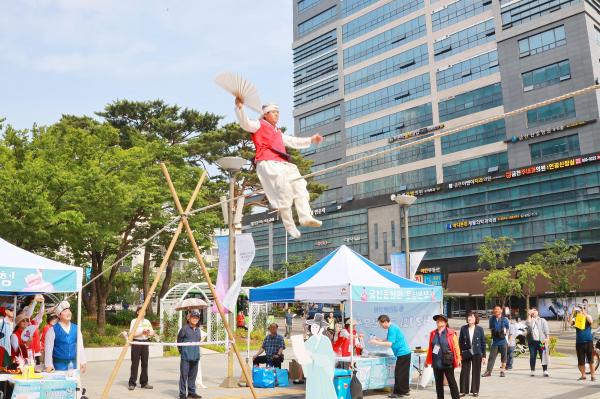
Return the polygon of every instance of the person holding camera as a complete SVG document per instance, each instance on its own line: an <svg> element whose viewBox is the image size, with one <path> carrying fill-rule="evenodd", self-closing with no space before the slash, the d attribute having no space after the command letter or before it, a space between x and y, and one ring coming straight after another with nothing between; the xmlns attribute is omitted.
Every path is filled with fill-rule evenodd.
<svg viewBox="0 0 600 399"><path fill-rule="evenodd" d="M528 334L528 343L530 355L530 363L531 377L535 376L536 359L539 355L542 365L543 373L544 377L549 377L547 360L548 356L550 338L549 335L549 327L547 321L539 316L537 308L533 307L529 311L526 323Z"/></svg>
<svg viewBox="0 0 600 399"><path fill-rule="evenodd" d="M490 377L492 372L497 355L500 353L501 357L501 366L500 377L506 377L505 373L507 360L507 350L508 344L506 335L509 329L509 322L507 318L502 315L502 308L500 305L496 305L493 309L493 316L489 321L489 327L491 331L492 340L486 372L481 377Z"/></svg>
<svg viewBox="0 0 600 399"><path fill-rule="evenodd" d="M461 351L462 364L460 376L460 391L461 397L471 392L475 397L479 396L481 370L481 366L486 363L486 341L484 329L479 325L479 318L476 312L470 311L466 317L467 324L461 327L459 335L459 343ZM472 368L472 376L470 375Z"/></svg>
<svg viewBox="0 0 600 399"><path fill-rule="evenodd" d="M448 320L446 316L442 314L437 314L433 318L436 323L437 328L430 332L429 345L425 365L433 367L433 372L436 385L437 399L444 398L444 376L446 379L450 389L452 399L457 399L460 397L457 383L454 374L454 368L461 368L461 354L458 339L456 332L448 327Z"/></svg>
<svg viewBox="0 0 600 399"><path fill-rule="evenodd" d="M582 305L575 307L570 317L570 321L576 331L576 350L578 362L578 366L581 376L577 381L586 381L585 364L588 363L590 369L591 381L596 381L595 375L594 358L593 334L591 329L593 321L592 316L588 314L586 307ZM585 318L585 323L577 323L578 318ZM580 324L584 324L582 329Z"/></svg>

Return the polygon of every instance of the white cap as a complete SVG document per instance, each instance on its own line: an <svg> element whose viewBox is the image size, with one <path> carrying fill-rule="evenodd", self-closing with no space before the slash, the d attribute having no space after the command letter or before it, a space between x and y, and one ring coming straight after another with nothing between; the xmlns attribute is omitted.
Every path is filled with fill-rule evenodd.
<svg viewBox="0 0 600 399"><path fill-rule="evenodd" d="M70 308L70 305L68 301L62 301L54 307L53 312L58 316L65 310Z"/></svg>

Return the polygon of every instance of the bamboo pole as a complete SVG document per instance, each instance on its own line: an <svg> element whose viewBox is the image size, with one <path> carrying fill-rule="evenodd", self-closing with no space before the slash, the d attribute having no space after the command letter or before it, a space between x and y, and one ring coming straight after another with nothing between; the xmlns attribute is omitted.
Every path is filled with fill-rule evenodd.
<svg viewBox="0 0 600 399"><path fill-rule="evenodd" d="M135 322L133 327L133 331L136 331L143 319L147 308L150 302L167 263L182 231L184 225L183 220L180 220L163 259L148 293L145 293L144 302ZM109 378L104 388L101 398L104 399L108 399L108 395L124 359L129 346L130 346L133 339L133 334L128 334L126 343L123 347ZM193 192L185 212L189 212L192 208L195 201L199 193L201 187L207 175L206 171L203 172ZM162 163L160 167L165 167Z"/></svg>
<svg viewBox="0 0 600 399"><path fill-rule="evenodd" d="M187 219L187 213L189 209L184 212L175 189L172 182L168 171L164 163L161 163L160 165L176 205L178 211L181 217L181 221L184 225L196 257L201 267L204 276L211 292L220 315L239 363L246 381L249 381L248 387L250 388L253 398L257 399L257 395L251 382L252 380L245 364L235 342L234 336L226 317L220 300L216 292L196 242L191 228Z"/></svg>

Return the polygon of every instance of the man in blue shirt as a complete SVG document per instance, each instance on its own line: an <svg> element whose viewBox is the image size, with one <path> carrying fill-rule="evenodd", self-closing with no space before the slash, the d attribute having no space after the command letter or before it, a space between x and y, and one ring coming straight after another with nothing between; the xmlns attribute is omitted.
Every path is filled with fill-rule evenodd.
<svg viewBox="0 0 600 399"><path fill-rule="evenodd" d="M493 316L489 321L489 327L491 331L492 341L488 361L487 369L483 376L484 377L489 377L491 375L497 355L500 353L501 357L501 366L500 377L505 377L506 364L507 360L507 350L508 346L507 335L510 327L508 319L502 315L502 306L496 305L493 309Z"/></svg>
<svg viewBox="0 0 600 399"><path fill-rule="evenodd" d="M269 334L266 336L260 349L253 357L253 365L258 366L262 363L266 363L267 365L271 365L277 368L281 368L281 365L284 359L283 353L285 346L284 338L277 333L278 327L277 323L271 323L268 328ZM261 356L264 351L265 355Z"/></svg>
<svg viewBox="0 0 600 399"><path fill-rule="evenodd" d="M394 391L387 397L396 398L403 396L409 396L409 375L411 360L411 350L407 343L403 333L398 326L392 323L388 315L379 315L378 320L379 324L383 329L387 330L387 339L385 340L375 337L370 340L372 344L391 347L393 352L396 357L395 378Z"/></svg>

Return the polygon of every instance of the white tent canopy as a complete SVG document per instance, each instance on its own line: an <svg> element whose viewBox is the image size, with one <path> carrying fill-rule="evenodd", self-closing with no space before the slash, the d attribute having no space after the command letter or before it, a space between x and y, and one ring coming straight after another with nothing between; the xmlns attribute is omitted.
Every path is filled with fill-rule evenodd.
<svg viewBox="0 0 600 399"><path fill-rule="evenodd" d="M11 244L0 238L0 295L18 295L40 293L74 292L78 292L82 289L83 268L68 265L37 255Z"/></svg>

